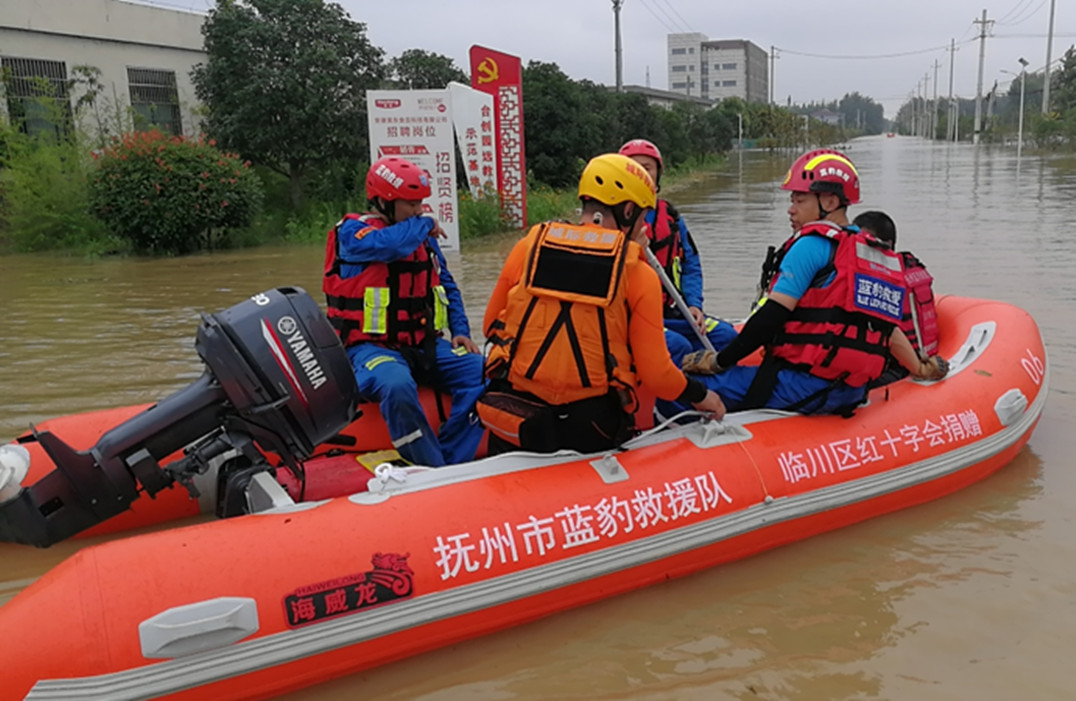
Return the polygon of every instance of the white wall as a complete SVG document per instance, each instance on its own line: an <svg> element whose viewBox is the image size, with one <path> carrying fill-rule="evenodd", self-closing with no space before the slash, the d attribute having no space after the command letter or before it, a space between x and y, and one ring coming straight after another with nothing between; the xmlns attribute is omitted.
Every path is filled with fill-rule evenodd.
<svg viewBox="0 0 1076 701"><path fill-rule="evenodd" d="M699 33L667 34L668 83L666 88L670 91L697 96L701 96L700 73L702 52L701 45L706 39L706 35ZM691 83L690 91L686 86L676 87L679 83ZM673 54L674 50L684 49L685 53L681 54Z"/></svg>
<svg viewBox="0 0 1076 701"><path fill-rule="evenodd" d="M193 66L206 60L200 28L206 16L199 14L152 7L116 0L0 0L0 55L7 57L59 61L64 61L69 78L74 65L90 65L100 68L105 89L102 97L107 101L116 100L125 107L130 104L127 67L175 71L183 132L196 135L200 129L196 98L189 74ZM94 121L84 114L83 126L92 129ZM78 96L72 94L72 105Z"/></svg>
<svg viewBox="0 0 1076 701"><path fill-rule="evenodd" d="M704 52L704 59L708 64L709 96L713 99L723 99L729 97L740 97L746 99L747 84L746 75L747 58L743 49L709 49ZM726 70L721 66L736 63L736 69ZM722 82L736 80L736 86L724 86Z"/></svg>

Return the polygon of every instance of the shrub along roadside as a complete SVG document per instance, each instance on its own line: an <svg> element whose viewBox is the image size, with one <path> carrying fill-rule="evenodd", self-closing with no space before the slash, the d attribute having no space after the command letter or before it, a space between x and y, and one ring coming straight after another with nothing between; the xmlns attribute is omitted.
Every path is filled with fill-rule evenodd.
<svg viewBox="0 0 1076 701"><path fill-rule="evenodd" d="M233 231L250 225L260 209L262 194L260 181L250 170L250 162L242 162L238 155L220 151L212 141L164 135L156 130L124 134L97 156L98 167L90 183L90 207L109 229L130 243L136 252L182 254L205 248L219 247Z"/></svg>
<svg viewBox="0 0 1076 701"><path fill-rule="evenodd" d="M94 255L98 255L125 249L124 242L109 233L106 226L92 215L88 206L88 191L85 172L92 169L88 150L79 142L29 137L6 125L0 124L0 247L17 252L48 251L74 251Z"/></svg>

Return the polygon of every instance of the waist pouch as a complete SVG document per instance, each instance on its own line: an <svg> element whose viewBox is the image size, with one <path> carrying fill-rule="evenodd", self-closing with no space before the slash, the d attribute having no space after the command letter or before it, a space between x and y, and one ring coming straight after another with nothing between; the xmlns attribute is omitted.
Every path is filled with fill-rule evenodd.
<svg viewBox="0 0 1076 701"><path fill-rule="evenodd" d="M551 452L557 450L554 408L539 401L530 400L512 393L497 391L487 391L478 399L476 407L480 420L494 435L515 446L526 445L528 450L540 452Z"/></svg>

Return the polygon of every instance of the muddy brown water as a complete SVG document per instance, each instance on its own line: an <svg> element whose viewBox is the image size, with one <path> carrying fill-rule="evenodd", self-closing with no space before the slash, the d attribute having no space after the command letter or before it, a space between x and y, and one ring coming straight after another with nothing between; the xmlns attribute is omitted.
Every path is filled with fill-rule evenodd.
<svg viewBox="0 0 1076 701"><path fill-rule="evenodd" d="M937 145L906 138L869 138L848 145L863 178L864 208L885 208L897 221L900 247L914 250L935 275L937 292L1001 299L1029 309L1041 327L1049 350L1051 389L1044 416L1026 448L997 475L950 497L735 563L292 694L291 699L639 699L982 699L1073 699L1070 656L1076 645L1076 577L1071 426L1076 418L1075 277L1076 157L1026 155L1018 164L1013 151ZM41 256L0 257L0 440L8 440L34 422L56 415L155 400L194 380L202 371L191 345L200 312L220 310L270 286L298 285L317 293L323 250L313 247L260 249L169 260L74 260ZM708 311L740 318L750 301L765 247L787 235L786 199L776 186L791 157L747 152L693 185L670 195L685 215L704 258ZM464 253L449 257L476 330L510 238L465 244ZM62 559L94 540L80 540L43 551L0 544L0 604L12 597Z"/></svg>

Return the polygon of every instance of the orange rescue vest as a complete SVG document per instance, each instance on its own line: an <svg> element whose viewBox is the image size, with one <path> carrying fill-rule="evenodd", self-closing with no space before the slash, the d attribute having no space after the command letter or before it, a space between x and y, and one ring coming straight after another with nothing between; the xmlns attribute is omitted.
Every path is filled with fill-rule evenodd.
<svg viewBox="0 0 1076 701"><path fill-rule="evenodd" d="M637 264L641 249L616 230L554 222L536 225L528 234L531 243L525 257L523 276L509 291L505 308L490 329L492 348L485 368L488 378L505 380L517 391L527 392L552 405L560 405L606 394L612 389L634 390L636 379L628 342L629 311L624 278L624 266Z"/></svg>

